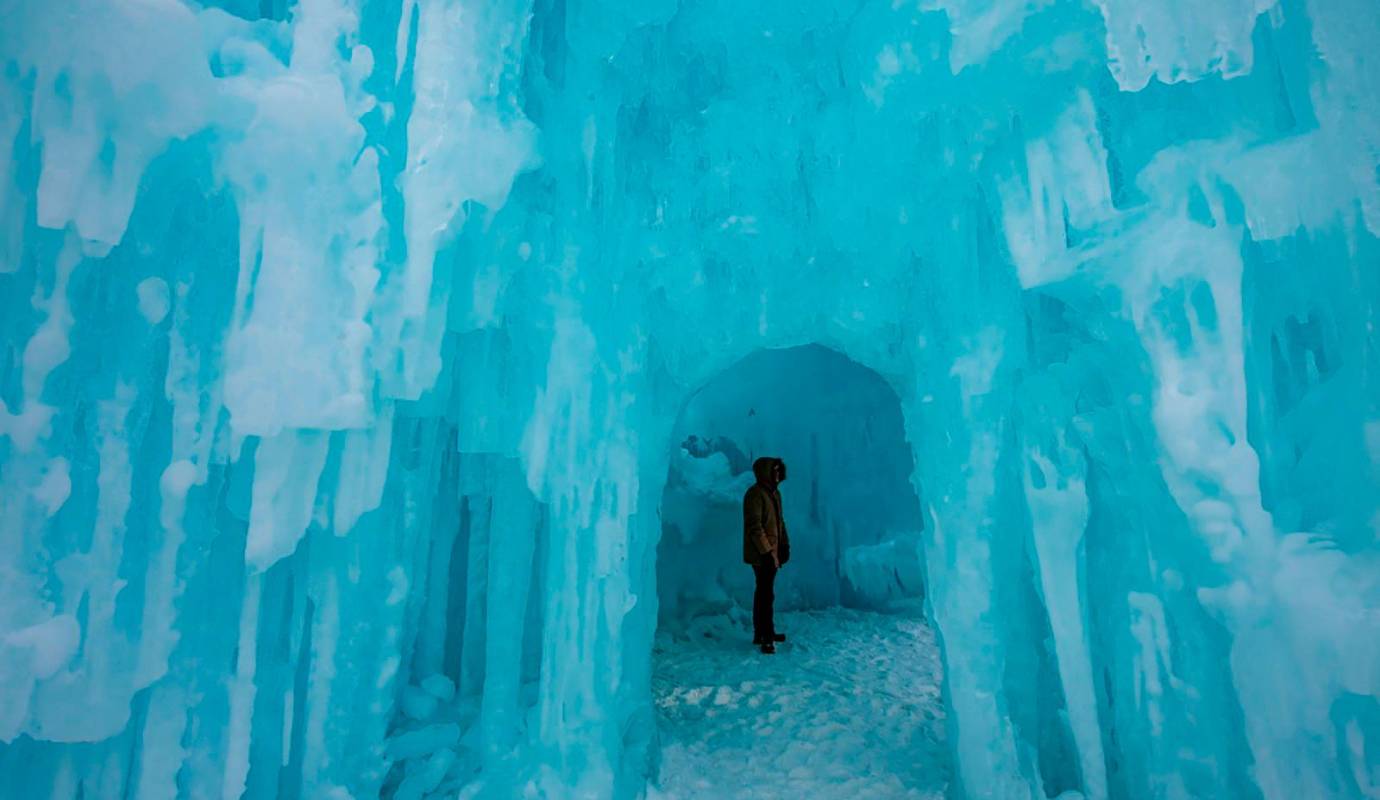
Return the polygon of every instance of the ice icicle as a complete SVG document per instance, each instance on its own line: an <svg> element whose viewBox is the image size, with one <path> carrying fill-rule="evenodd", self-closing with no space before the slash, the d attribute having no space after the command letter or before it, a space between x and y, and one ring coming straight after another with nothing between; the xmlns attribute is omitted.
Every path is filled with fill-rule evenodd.
<svg viewBox="0 0 1380 800"><path fill-rule="evenodd" d="M440 370L439 350L448 297L433 295L433 269L438 252L468 216L464 205L472 200L492 209L502 205L517 172L534 161L531 125L507 97L495 92L507 81L530 15L530 1L508 0L496 5L458 0L417 0L414 74L414 106L408 122L408 164L400 182L406 201L407 262L388 278L383 295L388 299L378 349L387 392L412 400L433 383ZM402 19L403 26L411 26L411 14Z"/></svg>
<svg viewBox="0 0 1380 800"><path fill-rule="evenodd" d="M251 515L245 553L246 563L262 571L293 551L310 524L319 479L329 447L329 439L325 434L314 431L288 431L260 442L254 456L255 467Z"/></svg>

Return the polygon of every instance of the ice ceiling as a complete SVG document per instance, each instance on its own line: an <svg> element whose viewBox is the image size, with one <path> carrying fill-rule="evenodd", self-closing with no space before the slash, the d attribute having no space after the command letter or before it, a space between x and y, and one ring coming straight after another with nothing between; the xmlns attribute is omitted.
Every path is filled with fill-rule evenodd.
<svg viewBox="0 0 1380 800"><path fill-rule="evenodd" d="M219 0L0 0L0 794L16 797L635 797L654 774L657 747L648 691L662 497L689 395L757 350L819 344L880 375L899 400L922 516L926 603L942 642L956 797L1364 799L1380 792L1380 124L1380 8L1371 0Z"/></svg>

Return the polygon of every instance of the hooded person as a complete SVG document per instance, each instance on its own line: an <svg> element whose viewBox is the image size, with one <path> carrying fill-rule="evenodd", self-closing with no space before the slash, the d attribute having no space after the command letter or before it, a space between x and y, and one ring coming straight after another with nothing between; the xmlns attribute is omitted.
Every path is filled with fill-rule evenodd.
<svg viewBox="0 0 1380 800"><path fill-rule="evenodd" d="M775 643L785 641L785 635L776 632L774 625L774 582L778 569L788 561L790 552L779 487L786 477L786 466L780 458L762 457L753 462L753 470L756 481L746 492L743 501L744 531L744 562L752 566L755 577L753 610L754 643L766 654L775 653Z"/></svg>

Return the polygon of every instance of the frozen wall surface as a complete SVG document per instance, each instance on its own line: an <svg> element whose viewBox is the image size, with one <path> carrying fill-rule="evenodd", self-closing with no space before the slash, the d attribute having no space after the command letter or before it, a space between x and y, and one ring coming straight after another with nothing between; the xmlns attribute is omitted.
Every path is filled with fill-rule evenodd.
<svg viewBox="0 0 1380 800"><path fill-rule="evenodd" d="M636 797L655 777L657 745L649 692L661 502L688 397L756 350L818 343L879 374L898 398L918 496L926 604L942 643L957 798L1376 798L1380 788L1380 9L1372 0L52 0L0 0L0 795L9 798Z"/></svg>

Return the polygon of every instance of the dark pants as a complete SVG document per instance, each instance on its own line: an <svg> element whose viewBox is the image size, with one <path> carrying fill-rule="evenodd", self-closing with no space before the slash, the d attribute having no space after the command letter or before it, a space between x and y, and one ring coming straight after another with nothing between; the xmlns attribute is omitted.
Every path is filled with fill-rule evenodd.
<svg viewBox="0 0 1380 800"><path fill-rule="evenodd" d="M753 606L754 643L772 642L775 636L774 619L774 583L778 570L769 556L765 556L759 564L753 565L755 577L755 588Z"/></svg>

